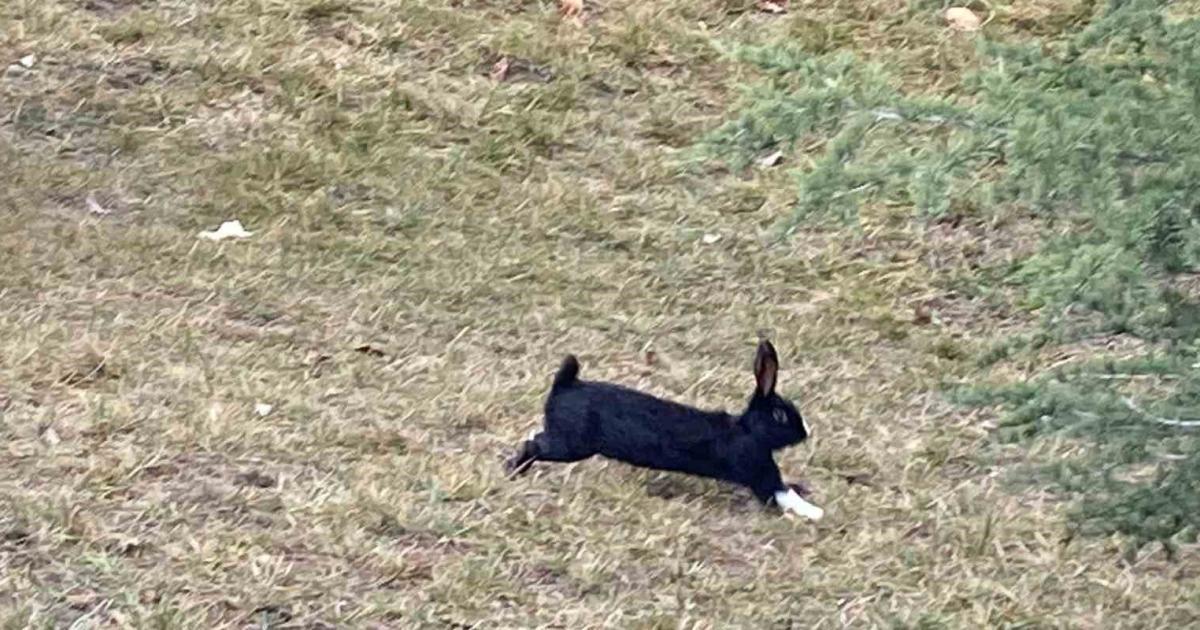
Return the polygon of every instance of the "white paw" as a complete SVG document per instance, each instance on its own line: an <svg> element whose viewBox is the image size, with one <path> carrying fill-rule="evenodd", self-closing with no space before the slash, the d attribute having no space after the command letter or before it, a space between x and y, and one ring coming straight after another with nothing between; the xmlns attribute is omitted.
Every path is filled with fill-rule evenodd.
<svg viewBox="0 0 1200 630"><path fill-rule="evenodd" d="M810 503L797 494L794 490L789 489L785 491L782 490L775 493L775 501L785 510L790 511L814 521L819 520L823 517L824 511L820 508Z"/></svg>

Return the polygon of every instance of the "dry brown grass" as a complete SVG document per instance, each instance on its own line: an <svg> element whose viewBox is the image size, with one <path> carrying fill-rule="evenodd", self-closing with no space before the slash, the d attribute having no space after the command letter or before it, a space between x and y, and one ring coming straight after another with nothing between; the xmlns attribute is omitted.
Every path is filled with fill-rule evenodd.
<svg viewBox="0 0 1200 630"><path fill-rule="evenodd" d="M973 58L970 38L948 34L928 10L907 15L902 2L798 3L785 18L757 14L749 0L590 1L583 27L562 19L551 2L387 0L264 1L8 0L0 9L0 63L36 54L32 69L11 68L0 80L0 339L0 613L8 627L534 627L1179 627L1199 621L1194 553L1172 564L1152 552L1132 567L1119 561L1113 540L1063 542L1058 498L1000 485L1008 467L1070 445L983 455L990 418L948 406L937 384L971 376L970 358L988 338L1022 324L1007 312L946 288L976 260L1021 255L1020 239L1006 226L913 227L886 208L869 211L863 232L809 232L768 248L768 228L785 213L794 190L784 172L681 174L677 150L717 123L747 70L722 61L707 42L713 36L750 39L791 29L821 46L851 46L874 59L890 59L914 89L950 90ZM748 392L750 355L758 329L769 329L783 355L782 389L800 402L817 439L781 456L785 475L810 481L829 517L814 526L760 510L747 493L719 484L599 461L549 467L515 483L501 478L500 459L535 424L548 380L563 352L579 353L587 377L612 379L701 405L736 407ZM998 4L996 29L1020 30L1024 13L1038 21L1064 2ZM256 234L242 242L202 243L195 234L237 217ZM486 74L501 56L517 62L499 85ZM916 303L934 308L932 324L912 323ZM112 214L88 214L88 196Z"/></svg>

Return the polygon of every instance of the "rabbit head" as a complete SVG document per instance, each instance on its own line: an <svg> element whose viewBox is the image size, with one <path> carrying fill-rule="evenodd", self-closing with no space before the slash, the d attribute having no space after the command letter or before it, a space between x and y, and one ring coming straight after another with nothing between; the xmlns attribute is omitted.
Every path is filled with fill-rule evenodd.
<svg viewBox="0 0 1200 630"><path fill-rule="evenodd" d="M774 451L805 441L810 435L809 427L793 403L777 394L775 390L778 372L778 357L773 345L764 339L758 347L754 365L756 387L746 410L739 420L742 427Z"/></svg>

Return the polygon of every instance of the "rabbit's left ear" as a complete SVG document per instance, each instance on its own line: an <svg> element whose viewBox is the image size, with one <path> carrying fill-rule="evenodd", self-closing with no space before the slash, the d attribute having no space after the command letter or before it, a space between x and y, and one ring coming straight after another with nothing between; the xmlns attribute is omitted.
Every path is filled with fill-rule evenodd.
<svg viewBox="0 0 1200 630"><path fill-rule="evenodd" d="M757 390L758 394L765 397L774 394L778 370L778 359L775 349L768 340L762 340L759 345L755 360L754 369L757 382Z"/></svg>

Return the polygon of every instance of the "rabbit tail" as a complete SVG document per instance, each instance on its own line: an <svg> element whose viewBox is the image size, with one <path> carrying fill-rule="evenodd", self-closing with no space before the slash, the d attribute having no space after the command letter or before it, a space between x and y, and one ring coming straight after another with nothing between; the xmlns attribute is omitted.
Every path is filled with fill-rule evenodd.
<svg viewBox="0 0 1200 630"><path fill-rule="evenodd" d="M580 367L575 355L568 355L564 360L554 378L553 385L553 389L556 390L572 386L577 382Z"/></svg>

